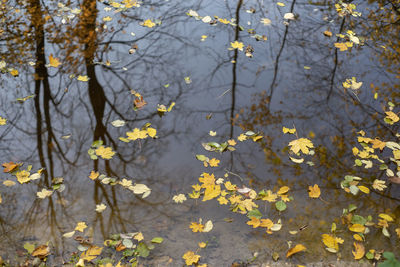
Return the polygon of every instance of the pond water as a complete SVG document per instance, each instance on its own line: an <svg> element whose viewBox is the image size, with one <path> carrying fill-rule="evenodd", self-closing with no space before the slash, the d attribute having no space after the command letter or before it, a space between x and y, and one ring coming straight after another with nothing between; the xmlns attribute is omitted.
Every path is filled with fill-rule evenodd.
<svg viewBox="0 0 400 267"><path fill-rule="evenodd" d="M147 266L156 266L156 259L168 256L170 266L184 266L183 256L187 250L197 251L208 266L229 266L236 259L251 260L256 252L255 262L268 262L276 251L281 260L304 265L317 261L352 260L353 236L341 214L351 204L357 206L356 214L366 217L370 214L376 224L380 213L390 214L394 219L389 226L390 238L382 235L382 226L372 225L363 242L366 250L399 251L399 240L395 231L398 225L400 192L397 183L388 181L387 173L376 161L371 169L355 165L353 147L363 148L357 143L358 131L365 130L366 136L386 141L399 142L399 125L384 122L390 107L396 114L400 88L399 1L350 1L356 9L341 1L188 0L144 1L54 1L3 1L1 8L1 99L0 116L8 121L0 127L1 162L23 163L18 170L26 170L30 164L32 174L43 168L40 178L20 184L13 173L2 173L0 188L0 256L15 265L27 258L24 244L47 245L51 248L48 264L57 266L71 258L71 253L79 251L77 240L62 236L74 229L78 222L85 222L89 227L81 234L94 238L90 242L100 247L112 234L142 232L146 241L160 236L165 240L152 250L148 258L139 260ZM258 203L260 212L275 223L281 218L282 229L271 234L262 229L249 227L247 215L231 212L228 205L221 205L214 199L206 202L188 197L203 172L211 173L241 187L276 191L283 186L289 186L292 199L284 211L277 211L274 203ZM121 182L124 178L149 187L152 193L145 198L118 184L114 185L88 178L92 170ZM289 151L288 143L300 137L308 138L315 146L315 155L305 155L302 164L293 162L289 157L300 158ZM340 185L346 175L360 176L371 192L354 195L343 190ZM330 233L332 221L338 225L337 235L345 240L337 254L326 250L320 235ZM96 139L117 153L110 159L92 160L88 152ZM145 127L157 129L156 137L126 142L127 132ZM235 151L208 152L201 143L220 142L236 139ZM208 233L193 233L188 225L200 219L213 221L214 228ZM389 149L382 151L375 149L375 153L397 174ZM195 156L202 155L220 160L218 167L205 167ZM287 259L288 241L291 246L302 244L308 249ZM236 137L251 130L262 138L255 142L250 139L240 142ZM321 198L313 199L308 196L308 186L315 184L321 188ZM385 180L387 188L382 191L371 188L375 179ZM59 189L43 199L36 195L44 189ZM185 194L188 200L178 204L171 199L178 194ZM296 128L296 134L282 134L282 127ZM107 252L107 256L118 262L121 253ZM160 104L169 108L174 103L172 110L159 113ZM106 204L104 212L96 212L96 205ZM199 253L197 242L209 242ZM347 87L342 84L353 77L357 79ZM117 128L111 123L117 120L125 122ZM7 180L16 181L12 187L2 183ZM61 191L57 185L63 177Z"/></svg>

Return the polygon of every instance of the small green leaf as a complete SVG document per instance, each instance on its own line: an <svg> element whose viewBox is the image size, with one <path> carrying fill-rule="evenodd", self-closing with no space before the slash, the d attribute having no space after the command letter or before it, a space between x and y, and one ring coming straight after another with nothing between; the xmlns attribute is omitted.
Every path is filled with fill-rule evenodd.
<svg viewBox="0 0 400 267"><path fill-rule="evenodd" d="M34 252L35 246L35 245L31 243L28 242L24 244L24 248L26 249L29 254L32 254L33 250Z"/></svg>
<svg viewBox="0 0 400 267"><path fill-rule="evenodd" d="M284 201L281 200L275 203L276 210L277 209L279 211L284 211L287 207L287 206Z"/></svg>
<svg viewBox="0 0 400 267"><path fill-rule="evenodd" d="M139 256L143 257L147 257L148 256L150 252L146 244L141 242L142 243L139 243L136 249L139 254Z"/></svg>
<svg viewBox="0 0 400 267"><path fill-rule="evenodd" d="M93 147L97 147L96 148L101 146L102 144L103 146L103 141L101 140L97 140L93 142L91 146Z"/></svg>
<svg viewBox="0 0 400 267"><path fill-rule="evenodd" d="M249 218L254 217L258 219L259 219L263 216L261 212L257 209L254 209L252 210L247 213L247 217Z"/></svg>
<svg viewBox="0 0 400 267"><path fill-rule="evenodd" d="M156 237L152 239L151 242L160 244L161 243L163 242L163 238L161 237Z"/></svg>

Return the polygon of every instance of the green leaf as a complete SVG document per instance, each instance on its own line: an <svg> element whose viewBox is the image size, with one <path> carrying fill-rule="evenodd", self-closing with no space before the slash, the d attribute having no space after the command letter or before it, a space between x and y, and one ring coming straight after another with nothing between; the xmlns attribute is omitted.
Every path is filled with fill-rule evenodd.
<svg viewBox="0 0 400 267"><path fill-rule="evenodd" d="M365 218L359 215L354 215L351 220L351 223L353 224L357 224L366 225L364 224L368 221Z"/></svg>
<svg viewBox="0 0 400 267"><path fill-rule="evenodd" d="M257 209L254 209L252 210L247 213L247 217L249 218L254 217L258 219L259 219L263 216L261 212Z"/></svg>
<svg viewBox="0 0 400 267"><path fill-rule="evenodd" d="M397 260L392 252L385 252L384 251L383 256L386 260L382 263L380 263L379 262L378 267L398 267L400 266L400 262Z"/></svg>
<svg viewBox="0 0 400 267"><path fill-rule="evenodd" d="M362 166L362 163L360 159L356 159L355 161L355 165L358 166Z"/></svg>
<svg viewBox="0 0 400 267"><path fill-rule="evenodd" d="M133 246L133 244L132 240L128 239L123 239L122 243L125 247L130 248L134 247Z"/></svg>
<svg viewBox="0 0 400 267"><path fill-rule="evenodd" d="M31 243L28 242L24 244L24 248L26 249L29 254L32 254L33 250L34 252L35 246L35 245Z"/></svg>
<svg viewBox="0 0 400 267"><path fill-rule="evenodd" d="M370 252L367 252L365 256L367 259L372 260L374 258L374 254Z"/></svg>
<svg viewBox="0 0 400 267"><path fill-rule="evenodd" d="M161 243L163 242L163 238L161 237L156 237L152 239L151 242L160 244Z"/></svg>
<svg viewBox="0 0 400 267"><path fill-rule="evenodd" d="M101 146L102 144L103 146L103 141L101 140L97 140L93 142L91 146L93 147L97 147L96 148Z"/></svg>
<svg viewBox="0 0 400 267"><path fill-rule="evenodd" d="M135 251L131 249L127 249L123 251L123 255L126 257L129 257L133 256Z"/></svg>
<svg viewBox="0 0 400 267"><path fill-rule="evenodd" d="M197 160L202 161L202 162L207 160L209 158L204 155L196 155Z"/></svg>
<svg viewBox="0 0 400 267"><path fill-rule="evenodd" d="M348 209L349 212L351 212L357 209L357 208L358 207L353 204L349 204Z"/></svg>
<svg viewBox="0 0 400 267"><path fill-rule="evenodd" d="M139 256L143 257L147 257L148 256L150 252L146 244L144 243L139 243L136 249L139 255Z"/></svg>
<svg viewBox="0 0 400 267"><path fill-rule="evenodd" d="M287 207L287 206L284 201L281 200L275 203L276 210L277 209L279 211L284 211Z"/></svg>

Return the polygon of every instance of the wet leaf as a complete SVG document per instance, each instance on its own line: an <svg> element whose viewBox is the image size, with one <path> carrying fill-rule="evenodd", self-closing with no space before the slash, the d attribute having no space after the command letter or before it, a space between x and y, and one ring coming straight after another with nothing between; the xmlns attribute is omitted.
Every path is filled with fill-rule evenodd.
<svg viewBox="0 0 400 267"><path fill-rule="evenodd" d="M72 232L68 232L64 234L63 235L64 238L71 238L75 233L75 231L70 231Z"/></svg>
<svg viewBox="0 0 400 267"><path fill-rule="evenodd" d="M30 173L29 172L25 170L20 170L22 171L18 171L16 174L17 181L21 184L26 183L30 181L29 177Z"/></svg>
<svg viewBox="0 0 400 267"><path fill-rule="evenodd" d="M220 162L221 161L215 158L213 158L209 160L209 163L210 167L218 167L218 166Z"/></svg>
<svg viewBox="0 0 400 267"><path fill-rule="evenodd" d="M150 28L154 27L156 24L149 19L145 20L142 24L142 26Z"/></svg>
<svg viewBox="0 0 400 267"><path fill-rule="evenodd" d="M75 228L76 231L84 232L82 231L87 228L87 226L85 222L78 222Z"/></svg>
<svg viewBox="0 0 400 267"><path fill-rule="evenodd" d="M5 125L6 125L7 119L4 118L0 116L0 126Z"/></svg>
<svg viewBox="0 0 400 267"><path fill-rule="evenodd" d="M79 75L77 78L78 81L85 82L89 81L89 77L86 75Z"/></svg>
<svg viewBox="0 0 400 267"><path fill-rule="evenodd" d="M23 247L25 248L23 249L26 249L29 254L32 254L33 250L34 252L35 246L35 245L31 243L27 242L28 243L25 243Z"/></svg>
<svg viewBox="0 0 400 267"><path fill-rule="evenodd" d="M204 228L204 225L200 223L195 222L191 222L191 226L190 224L189 228L192 229L192 232L203 232Z"/></svg>
<svg viewBox="0 0 400 267"><path fill-rule="evenodd" d="M365 249L363 245L363 244L356 242L353 243L355 250L352 251L353 256L354 254L354 259L358 260L362 258L363 258L363 257L365 253Z"/></svg>
<svg viewBox="0 0 400 267"><path fill-rule="evenodd" d="M99 176L99 172L91 171L90 175L89 176L90 179L93 180L97 179Z"/></svg>
<svg viewBox="0 0 400 267"><path fill-rule="evenodd" d="M122 120L115 120L111 122L112 126L117 127L122 127L124 126L126 122Z"/></svg>
<svg viewBox="0 0 400 267"><path fill-rule="evenodd" d="M37 192L37 197L41 199L43 199L52 195L53 191L51 190L43 189L39 192Z"/></svg>
<svg viewBox="0 0 400 267"><path fill-rule="evenodd" d="M351 231L359 233L364 233L364 232L366 228L366 227L360 224L354 224L350 226L349 229Z"/></svg>
<svg viewBox="0 0 400 267"><path fill-rule="evenodd" d="M186 196L183 194L180 194L173 196L173 201L176 203L182 203L187 200Z"/></svg>
<svg viewBox="0 0 400 267"><path fill-rule="evenodd" d="M50 248L46 245L43 245L36 247L34 251L30 254L34 257L37 257L42 259L43 258L47 257L50 253Z"/></svg>
<svg viewBox="0 0 400 267"><path fill-rule="evenodd" d="M316 184L313 186L309 186L309 197L312 198L319 198L320 194L321 194L319 186Z"/></svg>
<svg viewBox="0 0 400 267"><path fill-rule="evenodd" d="M209 220L205 223L204 227L203 232L210 232L213 228L213 224L211 220Z"/></svg>
<svg viewBox="0 0 400 267"><path fill-rule="evenodd" d="M10 180L7 180L3 181L3 184L8 187L14 186L16 183L14 181Z"/></svg>
<svg viewBox="0 0 400 267"><path fill-rule="evenodd" d="M286 255L287 258L293 255L294 254L298 253L307 249L306 248L305 246L301 244L297 244L296 246L290 249L289 250Z"/></svg>
<svg viewBox="0 0 400 267"><path fill-rule="evenodd" d="M237 49L241 51L243 51L244 44L242 42L238 42L237 39L235 42L231 42L231 49Z"/></svg>
<svg viewBox="0 0 400 267"><path fill-rule="evenodd" d="M283 202L282 200L277 202L276 201L275 206L278 211L284 211L287 207L284 201Z"/></svg>
<svg viewBox="0 0 400 267"><path fill-rule="evenodd" d="M4 167L3 171L4 173L8 173L12 172L18 168L18 167L22 165L21 163L7 162L8 163L3 163L2 166Z"/></svg>
<svg viewBox="0 0 400 267"><path fill-rule="evenodd" d="M310 152L309 149L314 147L312 142L308 139L304 138L300 138L295 140L294 140L289 143L290 149L292 152L296 154L300 151L305 154L307 154Z"/></svg>
<svg viewBox="0 0 400 267"><path fill-rule="evenodd" d="M186 265L189 266L193 264L196 264L199 260L201 256L200 255L196 255L195 252L191 251L187 251L182 257L185 261Z"/></svg>
<svg viewBox="0 0 400 267"><path fill-rule="evenodd" d="M81 254L80 259L87 260L85 261L90 261L94 259L101 254L103 247L93 246L91 246L85 251Z"/></svg>
<svg viewBox="0 0 400 267"><path fill-rule="evenodd" d="M50 54L49 59L49 66L52 67L56 68L61 65L61 63L58 58L54 57L53 58L53 54Z"/></svg>
<svg viewBox="0 0 400 267"><path fill-rule="evenodd" d="M103 212L106 208L107 206L105 204L101 203L101 204L96 205L96 207L95 211L99 213Z"/></svg>
<svg viewBox="0 0 400 267"><path fill-rule="evenodd" d="M377 179L375 179L372 186L375 190L382 191L388 186L385 185L385 181Z"/></svg>
<svg viewBox="0 0 400 267"><path fill-rule="evenodd" d="M102 157L104 159L111 159L115 154L111 147L107 147L101 146L95 150L96 155Z"/></svg>
<svg viewBox="0 0 400 267"><path fill-rule="evenodd" d="M162 243L164 239L161 237L154 237L151 241L151 242L160 244L161 243Z"/></svg>

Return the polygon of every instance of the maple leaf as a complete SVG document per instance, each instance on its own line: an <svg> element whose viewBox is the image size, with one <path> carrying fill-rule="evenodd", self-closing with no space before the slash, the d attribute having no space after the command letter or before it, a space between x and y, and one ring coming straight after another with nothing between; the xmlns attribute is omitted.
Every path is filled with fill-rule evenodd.
<svg viewBox="0 0 400 267"><path fill-rule="evenodd" d="M132 141L139 139L145 139L148 135L148 134L147 130L141 130L137 128L136 128L131 132L127 132L126 135L127 135L129 140L134 140Z"/></svg>
<svg viewBox="0 0 400 267"><path fill-rule="evenodd" d="M213 185L206 187L206 190L204 192L204 196L202 200L203 201L205 201L210 200L219 196L221 191L221 189L220 185Z"/></svg>
<svg viewBox="0 0 400 267"><path fill-rule="evenodd" d="M388 186L385 185L385 181L377 179L375 179L372 186L375 190L382 191Z"/></svg>
<svg viewBox="0 0 400 267"><path fill-rule="evenodd" d="M200 255L196 255L195 252L191 251L187 251L182 257L185 261L186 265L189 266L198 262L201 256Z"/></svg>
<svg viewBox="0 0 400 267"><path fill-rule="evenodd" d="M278 195L274 193L273 194L271 190L267 190L266 195L261 199L269 202L275 202L277 199Z"/></svg>
<svg viewBox="0 0 400 267"><path fill-rule="evenodd" d="M354 259L358 260L362 258L363 258L363 257L365 253L365 249L363 245L363 244L356 242L353 243L355 250L355 252L353 249L352 254L354 255Z"/></svg>
<svg viewBox="0 0 400 267"><path fill-rule="evenodd" d="M90 247L85 251L81 253L80 259L81 259L85 260L90 261L94 259L101 254L103 247L93 246Z"/></svg>
<svg viewBox="0 0 400 267"><path fill-rule="evenodd" d="M274 224L272 221L273 220L267 219L261 219L260 221L260 225L258 226L262 227L266 227L268 229L272 228Z"/></svg>
<svg viewBox="0 0 400 267"><path fill-rule="evenodd" d="M320 194L321 194L319 186L316 184L313 186L309 186L309 197L312 198L319 198Z"/></svg>
<svg viewBox="0 0 400 267"><path fill-rule="evenodd" d="M323 242L327 247L335 250L335 252L338 252L339 250L339 243L343 243L343 240L332 235L328 234L323 234L322 236L322 240Z"/></svg>
<svg viewBox="0 0 400 267"><path fill-rule="evenodd" d="M84 229L88 227L87 226L85 222L78 222L74 230L78 231L83 232Z"/></svg>
<svg viewBox="0 0 400 267"><path fill-rule="evenodd" d="M297 245L290 249L289 250L286 255L287 258L291 256L296 253L298 253L307 249L306 248L305 246L301 244L297 244Z"/></svg>
<svg viewBox="0 0 400 267"><path fill-rule="evenodd" d="M223 205L228 204L228 200L223 196L221 196L216 200L218 201L220 205Z"/></svg>
<svg viewBox="0 0 400 267"><path fill-rule="evenodd" d="M16 173L16 177L19 183L21 184L26 183L30 181L29 177L30 173L29 172L25 170L21 170Z"/></svg>
<svg viewBox="0 0 400 267"><path fill-rule="evenodd" d="M107 147L101 146L95 150L96 155L102 157L104 159L111 159L112 157L115 153L112 149L111 147Z"/></svg>
<svg viewBox="0 0 400 267"><path fill-rule="evenodd" d="M199 177L199 180L202 184L203 182L202 188L206 188L206 187L211 185L215 185L215 178L214 174L209 174L204 172L203 174L202 172L202 176L204 177Z"/></svg>
<svg viewBox="0 0 400 267"><path fill-rule="evenodd" d="M91 171L90 175L89 176L90 179L94 180L98 178L99 176L99 172Z"/></svg>
<svg viewBox="0 0 400 267"><path fill-rule="evenodd" d="M142 25L143 26L150 28L154 27L156 24L149 19L148 19L144 21Z"/></svg>
<svg viewBox="0 0 400 267"><path fill-rule="evenodd" d="M230 146L235 146L237 144L235 140L233 139L231 139L227 141Z"/></svg>
<svg viewBox="0 0 400 267"><path fill-rule="evenodd" d="M224 183L225 187L228 191L231 191L236 190L236 185L231 184L231 183L232 182L228 181Z"/></svg>
<svg viewBox="0 0 400 267"><path fill-rule="evenodd" d="M96 207L95 211L99 213L103 212L106 208L107 206L105 204L101 203L102 204L96 205Z"/></svg>
<svg viewBox="0 0 400 267"><path fill-rule="evenodd" d="M260 219L259 219L255 217L251 217L250 219L252 219L245 224L247 224L253 226L253 228L255 228L259 227L261 223Z"/></svg>
<svg viewBox="0 0 400 267"><path fill-rule="evenodd" d="M200 248L205 248L207 244L204 242L199 242L198 245Z"/></svg>
<svg viewBox="0 0 400 267"><path fill-rule="evenodd" d="M291 146L290 150L294 153L297 154L301 149L302 153L307 154L309 153L309 148L314 148L313 143L308 139L304 138L301 138L294 140L289 143L289 146Z"/></svg>
<svg viewBox="0 0 400 267"><path fill-rule="evenodd" d="M203 232L204 228L204 225L200 223L195 222L191 222L191 225L188 227L191 228L193 232Z"/></svg>
<svg viewBox="0 0 400 267"><path fill-rule="evenodd" d="M61 63L58 58L54 57L53 58L53 54L50 54L49 59L49 64L48 66L56 68L60 65L61 65Z"/></svg>
<svg viewBox="0 0 400 267"><path fill-rule="evenodd" d="M132 180L130 180L123 178L122 181L119 182L119 184L126 188L130 188L128 187L132 186Z"/></svg>
<svg viewBox="0 0 400 267"><path fill-rule="evenodd" d="M221 161L215 158L213 158L209 160L209 163L210 167L218 167L218 165L220 162Z"/></svg>
<svg viewBox="0 0 400 267"><path fill-rule="evenodd" d="M289 134L293 134L296 133L296 128L291 129L286 127L282 127L284 128L282 130L284 134L289 133Z"/></svg>
<svg viewBox="0 0 400 267"><path fill-rule="evenodd" d="M157 132L155 128L150 127L148 128L147 129L147 134L151 137L153 138L156 137Z"/></svg>
<svg viewBox="0 0 400 267"><path fill-rule="evenodd" d="M6 125L7 119L4 118L0 116L0 125Z"/></svg>
<svg viewBox="0 0 400 267"><path fill-rule="evenodd" d="M138 234L137 232L133 238L138 241L142 241L144 238L143 234L141 233L143 232L138 232Z"/></svg>
<svg viewBox="0 0 400 267"><path fill-rule="evenodd" d="M197 184L196 185L192 185L192 188L196 191L200 191L201 190L201 186Z"/></svg>
<svg viewBox="0 0 400 267"><path fill-rule="evenodd" d="M37 247L36 247L32 253L30 254L34 257L37 257L41 259L43 259L49 255L50 253L50 248L46 245L41 245Z"/></svg>
<svg viewBox="0 0 400 267"><path fill-rule="evenodd" d="M243 134L241 134L237 137L238 141L240 141L241 142L246 140L247 138L247 136L246 135L242 133Z"/></svg>
<svg viewBox="0 0 400 267"><path fill-rule="evenodd" d="M242 42L238 42L237 39L235 42L231 42L231 49L237 49L241 51L243 51L244 44Z"/></svg>
<svg viewBox="0 0 400 267"><path fill-rule="evenodd" d="M386 116L385 119L386 119L385 121L390 124L392 125L393 124L396 122L398 122L400 119L398 115L391 111L387 111L389 112L385 112Z"/></svg>
<svg viewBox="0 0 400 267"><path fill-rule="evenodd" d="M182 203L187 200L186 196L183 194L180 194L173 196L173 199L175 203Z"/></svg>
<svg viewBox="0 0 400 267"><path fill-rule="evenodd" d="M248 211L250 211L254 209L252 208L257 208L258 206L258 205L254 203L252 199L247 199L243 200L240 204L243 205L244 208Z"/></svg>
<svg viewBox="0 0 400 267"><path fill-rule="evenodd" d="M219 17L218 21L224 24L228 24L231 22L229 20L220 18Z"/></svg>
<svg viewBox="0 0 400 267"><path fill-rule="evenodd" d="M39 192L37 192L37 194L38 198L43 199L52 195L53 191L51 190L43 189Z"/></svg>
<svg viewBox="0 0 400 267"><path fill-rule="evenodd" d="M370 142L373 144L372 148L374 149L378 148L382 151L386 145L386 142L380 141L380 140L376 138Z"/></svg>

